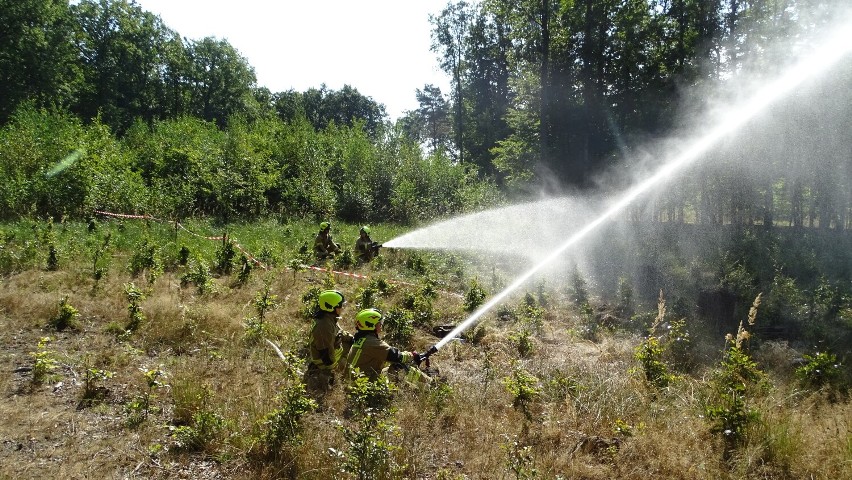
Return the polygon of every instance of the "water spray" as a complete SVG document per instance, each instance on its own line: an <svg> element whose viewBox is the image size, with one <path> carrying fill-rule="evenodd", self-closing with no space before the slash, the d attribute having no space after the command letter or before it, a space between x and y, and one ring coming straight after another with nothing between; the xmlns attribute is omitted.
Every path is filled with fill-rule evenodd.
<svg viewBox="0 0 852 480"><path fill-rule="evenodd" d="M629 189L600 215L571 236L548 255L476 310L466 319L420 356L425 361L453 339L473 325L488 311L540 270L549 265L565 251L609 219L624 209L640 196L694 162L712 146L748 122L761 112L807 80L827 70L852 51L852 21L846 21L806 58L789 68L772 82L765 84L745 102L729 108L726 115L722 116L708 132L687 143L685 148L672 156L650 177Z"/></svg>

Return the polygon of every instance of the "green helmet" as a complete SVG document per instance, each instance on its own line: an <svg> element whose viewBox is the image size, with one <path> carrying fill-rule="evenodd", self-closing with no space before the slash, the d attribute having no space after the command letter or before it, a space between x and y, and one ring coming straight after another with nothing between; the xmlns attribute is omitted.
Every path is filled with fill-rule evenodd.
<svg viewBox="0 0 852 480"><path fill-rule="evenodd" d="M320 309L327 312L334 312L335 308L342 307L345 302L345 299L342 293L336 290L325 290L320 293L318 297L318 304Z"/></svg>
<svg viewBox="0 0 852 480"><path fill-rule="evenodd" d="M367 226L362 226L360 230L360 232L362 232L367 235L371 234L370 233L370 228Z"/></svg>
<svg viewBox="0 0 852 480"><path fill-rule="evenodd" d="M320 231L323 231L329 229L331 225L330 222L324 221L325 222L321 222L319 226L320 226Z"/></svg>
<svg viewBox="0 0 852 480"><path fill-rule="evenodd" d="M356 329L364 331L374 331L382 319L382 313L375 309L372 308L366 309L359 312L356 317Z"/></svg>

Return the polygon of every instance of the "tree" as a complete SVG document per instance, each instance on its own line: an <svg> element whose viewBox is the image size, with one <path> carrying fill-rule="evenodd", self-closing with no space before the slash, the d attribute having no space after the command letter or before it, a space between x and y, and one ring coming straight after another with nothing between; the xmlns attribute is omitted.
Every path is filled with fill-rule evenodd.
<svg viewBox="0 0 852 480"><path fill-rule="evenodd" d="M465 101L463 79L467 67L466 63L467 57L466 39L474 13L471 6L463 0L455 4L451 3L437 16L430 15L430 21L433 25L432 36L432 51L439 53L440 67L452 77L453 86L452 95L454 114L453 120L456 149L459 162L465 162L464 141L464 129L465 125L464 106Z"/></svg>
<svg viewBox="0 0 852 480"><path fill-rule="evenodd" d="M233 115L245 114L254 102L253 92L256 82L254 70L237 50L225 40L208 37L198 41L191 41L187 48L191 68L187 74L187 85L190 92L190 112L194 115L223 127L227 124L229 117Z"/></svg>
<svg viewBox="0 0 852 480"><path fill-rule="evenodd" d="M4 26L0 31L0 108L0 124L5 123L21 103L28 100L38 107L54 105L67 106L73 102L78 92L81 73L77 64L76 50L72 41L74 21L70 14L67 1L57 0L0 0L0 22Z"/></svg>
<svg viewBox="0 0 852 480"><path fill-rule="evenodd" d="M70 7L78 24L77 42L80 63L85 81L74 111L86 119L99 117L116 131L122 134L138 117L149 123L162 115L167 108L163 108L165 87L161 75L165 65L173 65L165 59L168 52L174 55L177 39L176 34L165 26L159 17L143 10L136 3L123 0L84 0Z"/></svg>
<svg viewBox="0 0 852 480"><path fill-rule="evenodd" d="M451 132L450 119L450 104L444 97L439 87L428 83L422 90L416 89L416 98L420 106L413 112L417 127L412 127L413 133L412 138L427 145L430 151L435 151L439 149L447 149L450 145Z"/></svg>

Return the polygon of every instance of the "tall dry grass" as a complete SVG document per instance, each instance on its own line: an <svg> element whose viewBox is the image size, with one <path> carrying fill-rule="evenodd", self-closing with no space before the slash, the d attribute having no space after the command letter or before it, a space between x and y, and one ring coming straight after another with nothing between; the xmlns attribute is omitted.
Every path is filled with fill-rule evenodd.
<svg viewBox="0 0 852 480"><path fill-rule="evenodd" d="M368 281L310 271L291 272L282 264L258 270L241 286L232 275L215 278L213 291L202 294L191 286L180 286L181 266L171 265L151 284L127 273L128 250L113 250L107 275L95 282L81 246L79 262L63 256L58 272L35 267L5 274L0 281L0 358L5 369L0 406L0 478L297 478L304 479L357 478L357 474L343 472L345 456L356 454L342 431L360 428L359 413L350 411L345 382L339 382L301 421L301 437L285 444L275 455L261 455L266 416L282 406L282 392L297 386L310 322L302 314L301 296L311 288L333 284L351 300L343 316L351 320ZM520 352L516 334L529 325L523 315L484 319L479 335L448 343L432 360L441 372L432 388L400 387L384 420L390 429L369 433L366 441L388 455L399 478L425 479L618 478L634 479L661 478L703 479L734 478L852 478L852 402L843 392L807 392L796 383L790 362L798 352L784 344L753 341L752 357L769 376L771 390L750 400L760 419L748 431L747 441L726 461L723 440L712 433L703 409L708 397L708 385L725 346L723 338L706 337L693 350L695 368L679 375L663 390L648 384L638 369L633 350L644 337L632 329L604 328L593 342L578 335L588 318L572 307L567 290L548 288L549 303L537 328L530 329L529 350ZM464 318L464 262L439 256L423 271L401 251L360 270L373 277L404 280L376 298L383 308L399 307L421 294L425 276L438 281L439 292L428 300L431 316L418 324L408 348L423 350L437 341L428 327ZM288 355L286 365L266 343L246 340L246 319L254 315L254 296L268 284L279 305L268 313L268 337ZM39 337L52 336L51 348L59 366L49 381L35 385L28 372ZM116 373L102 383L108 394L93 405L79 407L87 367ZM130 321L124 285L131 281L146 291L140 304L144 320L135 331L121 331ZM57 332L47 326L63 297L81 313L75 328ZM521 377L531 396L520 402L513 391ZM521 309L524 291L506 301L506 309ZM154 386L146 373L162 371Z"/></svg>

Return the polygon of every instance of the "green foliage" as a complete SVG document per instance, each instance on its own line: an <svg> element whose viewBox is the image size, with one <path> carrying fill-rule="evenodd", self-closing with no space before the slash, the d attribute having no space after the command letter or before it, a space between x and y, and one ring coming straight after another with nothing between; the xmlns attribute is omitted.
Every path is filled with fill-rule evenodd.
<svg viewBox="0 0 852 480"><path fill-rule="evenodd" d="M129 332L133 332L137 330L142 323L146 319L141 307L140 302L145 299L145 293L137 288L133 282L131 282L124 285L125 292L128 303L129 320L126 329Z"/></svg>
<svg viewBox="0 0 852 480"><path fill-rule="evenodd" d="M838 361L836 355L826 351L818 352L813 355L808 354L804 354L803 357L805 363L796 368L795 374L800 383L806 388L817 389L828 386L837 388L841 376L841 365Z"/></svg>
<svg viewBox="0 0 852 480"><path fill-rule="evenodd" d="M577 267L576 266L571 275L571 285L569 291L569 297L574 304L581 307L585 305L589 304L588 284Z"/></svg>
<svg viewBox="0 0 852 480"><path fill-rule="evenodd" d="M317 408L317 403L306 395L305 385L295 378L278 396L276 400L280 407L268 413L260 422L260 433L258 441L265 456L270 457L277 457L283 448L296 446L302 443L303 423L304 416Z"/></svg>
<svg viewBox="0 0 852 480"><path fill-rule="evenodd" d="M396 427L382 415L375 410L369 409L362 412L355 420L355 425L338 424L338 429L342 432L347 448L344 452L330 448L331 453L336 456L339 463L341 472L349 474L360 480L384 478L388 479L397 477L403 468L394 460L394 453L401 448L391 443L390 438L396 431Z"/></svg>
<svg viewBox="0 0 852 480"><path fill-rule="evenodd" d="M133 276L138 276L147 272L147 282L152 285L163 271L163 266L160 257L160 247L151 239L146 237L139 243L133 251L131 258L129 262L128 269Z"/></svg>
<svg viewBox="0 0 852 480"><path fill-rule="evenodd" d="M393 308L383 314L383 331L386 341L394 345L400 345L405 346L410 345L415 332L414 327L414 313L410 310L398 308Z"/></svg>
<svg viewBox="0 0 852 480"><path fill-rule="evenodd" d="M515 436L511 439L506 436L507 442L500 446L507 453L506 469L514 475L515 480L529 480L539 478L539 473L535 466L535 460L533 454L531 445L522 445Z"/></svg>
<svg viewBox="0 0 852 480"><path fill-rule="evenodd" d="M396 428L388 419L392 412L391 405L398 388L382 373L375 381L371 381L357 370L346 389L347 410L354 418L354 425L338 424L338 429L342 432L348 448L344 451L330 450L336 455L342 471L356 476L360 479L383 478L393 478L401 468L394 460L393 453L400 448L390 443L389 438Z"/></svg>
<svg viewBox="0 0 852 480"><path fill-rule="evenodd" d="M226 238L216 253L215 271L220 274L229 275L232 271L234 264L234 260L236 256L236 249L232 240L226 236Z"/></svg>
<svg viewBox="0 0 852 480"><path fill-rule="evenodd" d="M748 354L743 345L750 337L749 332L744 329L741 321L736 337L729 334L726 338L727 347L723 354L723 358L714 373L710 383L710 397L705 407L705 413L711 425L711 432L722 436L725 447L725 456L728 457L747 440L748 428L761 418L759 412L749 405L750 399L766 389L765 376ZM754 325L761 296L757 295L748 317L750 325Z"/></svg>
<svg viewBox="0 0 852 480"><path fill-rule="evenodd" d="M253 270L254 262L250 260L245 254L241 254L239 259L238 284L243 286L249 279Z"/></svg>
<svg viewBox="0 0 852 480"><path fill-rule="evenodd" d="M503 384L506 389L513 397L513 407L521 411L529 421L532 419L532 412L530 408L535 401L538 400L541 394L541 388L539 384L539 379L515 363L513 367L512 375L503 379Z"/></svg>
<svg viewBox="0 0 852 480"><path fill-rule="evenodd" d="M557 402L561 402L569 398L576 398L585 389L576 379L559 370L554 370L548 376L543 385L542 393L546 395L552 401Z"/></svg>
<svg viewBox="0 0 852 480"><path fill-rule="evenodd" d="M198 295L204 295L213 291L215 284L210 270L206 261L199 257L195 257L188 263L187 270L181 277L181 286L185 287L190 284L195 284Z"/></svg>
<svg viewBox="0 0 852 480"><path fill-rule="evenodd" d="M365 412L369 410L374 410L383 412L390 408L393 398L398 389L385 375L379 375L375 381L372 381L367 377L359 372L346 387L347 403L347 407L350 412Z"/></svg>
<svg viewBox="0 0 852 480"><path fill-rule="evenodd" d="M74 329L78 328L77 321L80 315L79 311L75 307L68 303L68 296L63 296L59 304L59 310L57 314L48 321L48 325L57 331L62 331L68 328Z"/></svg>
<svg viewBox="0 0 852 480"><path fill-rule="evenodd" d="M423 294L421 289L418 291L410 291L405 294L402 300L401 305L404 309L410 311L412 316L412 320L415 325L424 326L428 326L433 316L433 307L431 299Z"/></svg>
<svg viewBox="0 0 852 480"><path fill-rule="evenodd" d="M634 357L639 362L647 382L656 388L661 389L667 387L673 378L666 363L663 362L664 348L660 344L658 338L651 336L635 348Z"/></svg>
<svg viewBox="0 0 852 480"><path fill-rule="evenodd" d="M531 337L531 332L529 328L522 328L522 329L509 335L509 339L515 346L520 356L524 358L531 356L534 351L535 347Z"/></svg>
<svg viewBox="0 0 852 480"><path fill-rule="evenodd" d="M34 361L32 372L32 383L39 384L52 380L54 370L55 371L59 364L55 351L49 349L48 347L52 339L49 337L41 337L38 343L37 350L28 354L32 357Z"/></svg>
<svg viewBox="0 0 852 480"><path fill-rule="evenodd" d="M487 294L477 281L476 279L471 279L464 297L464 307L465 311L471 312L473 311L483 304Z"/></svg>
<svg viewBox="0 0 852 480"><path fill-rule="evenodd" d="M133 428L139 425L145 421L151 413L155 413L160 410L153 403L157 398L156 391L170 387L165 382L166 374L161 367L152 369L140 369L144 379L145 385L141 393L131 398L129 402L125 404L126 423L129 427Z"/></svg>
<svg viewBox="0 0 852 480"><path fill-rule="evenodd" d="M277 296L272 294L270 284L266 283L263 289L256 294L254 300L254 305L257 316L246 319L244 338L248 344L253 345L259 342L268 335L269 326L265 319L268 311L277 307Z"/></svg>
<svg viewBox="0 0 852 480"><path fill-rule="evenodd" d="M192 415L192 423L188 425L170 426L169 429L176 449L186 451L202 451L210 448L226 425L225 419L219 414L215 412L207 410L199 410Z"/></svg>
<svg viewBox="0 0 852 480"><path fill-rule="evenodd" d="M107 390L103 385L104 382L114 377L115 372L100 369L91 367L87 367L85 377L81 403L86 404L91 404L92 402L100 399L106 395Z"/></svg>
<svg viewBox="0 0 852 480"><path fill-rule="evenodd" d="M618 289L616 310L622 318L631 318L635 312L634 295L632 286L629 280L623 277L620 277L618 283Z"/></svg>
<svg viewBox="0 0 852 480"><path fill-rule="evenodd" d="M320 311L318 303L319 295L323 290L317 286L313 286L304 293L301 298L302 304L301 312L304 318L311 319L316 317Z"/></svg>

